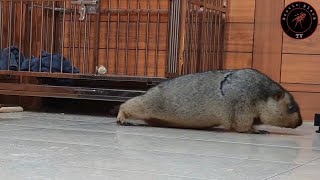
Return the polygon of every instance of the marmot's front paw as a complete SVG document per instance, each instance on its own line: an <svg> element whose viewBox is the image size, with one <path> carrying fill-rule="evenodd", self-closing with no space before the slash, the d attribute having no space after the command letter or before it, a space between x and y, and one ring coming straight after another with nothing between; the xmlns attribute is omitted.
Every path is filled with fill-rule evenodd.
<svg viewBox="0 0 320 180"><path fill-rule="evenodd" d="M254 130L250 132L252 133L250 134L269 134L271 133L265 130Z"/></svg>
<svg viewBox="0 0 320 180"><path fill-rule="evenodd" d="M269 134L271 133L265 130L261 130L251 129L248 131L243 133L252 134Z"/></svg>

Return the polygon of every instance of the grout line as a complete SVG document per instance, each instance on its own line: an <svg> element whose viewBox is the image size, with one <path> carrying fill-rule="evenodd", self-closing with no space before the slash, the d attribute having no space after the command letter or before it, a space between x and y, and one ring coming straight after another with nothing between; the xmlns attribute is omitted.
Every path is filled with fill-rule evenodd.
<svg viewBox="0 0 320 180"><path fill-rule="evenodd" d="M317 158L316 158L307 162L294 167L289 169L277 174L265 179L266 180L268 180L272 178L276 177L280 175L288 172L301 167L306 165L310 163L319 159L320 159L320 157L319 157Z"/></svg>
<svg viewBox="0 0 320 180"><path fill-rule="evenodd" d="M253 24L256 22L252 21L254 22L239 22L241 21L236 22L228 21L225 23L230 24Z"/></svg>
<svg viewBox="0 0 320 180"><path fill-rule="evenodd" d="M279 83L282 82L282 71L283 57L283 48L284 44L283 46L284 39L283 41L284 37L284 33L282 29L281 32L281 48L280 57L281 55L280 59L280 63L279 72L280 70L279 75L279 81L278 81ZM285 0L282 0L283 4L282 3L284 9L285 7Z"/></svg>
<svg viewBox="0 0 320 180"><path fill-rule="evenodd" d="M284 52L286 53L282 53L282 55L287 55L285 54L290 55L307 55L310 56L308 55L315 56L319 56L320 54L320 53L306 53L292 52Z"/></svg>
<svg viewBox="0 0 320 180"><path fill-rule="evenodd" d="M296 90L292 91L289 90L289 92L301 93L308 94L319 94L319 92L314 92L310 91L312 92L308 91L300 91ZM311 119L310 121L312 121Z"/></svg>
<svg viewBox="0 0 320 180"><path fill-rule="evenodd" d="M232 50L234 51L227 50L223 51L226 53L235 53L246 54L250 54L254 52L251 51L240 51Z"/></svg>
<svg viewBox="0 0 320 180"><path fill-rule="evenodd" d="M320 84L313 84L305 83L301 82L303 83L295 82L288 82L283 81L283 82L280 83L287 85L301 85L314 86L319 86Z"/></svg>
<svg viewBox="0 0 320 180"><path fill-rule="evenodd" d="M255 1L254 17L254 21L253 26L254 24L253 31L253 35L252 33L253 38L252 47L251 64L251 68L253 68L254 58L255 41L255 35L256 21L256 13L257 5L257 1Z"/></svg>

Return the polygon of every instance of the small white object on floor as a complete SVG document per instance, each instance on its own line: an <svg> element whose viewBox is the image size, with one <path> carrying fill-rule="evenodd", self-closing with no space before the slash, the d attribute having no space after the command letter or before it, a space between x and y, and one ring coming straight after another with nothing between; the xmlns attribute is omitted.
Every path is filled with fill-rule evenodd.
<svg viewBox="0 0 320 180"><path fill-rule="evenodd" d="M22 112L23 110L23 108L19 106L14 106L16 107L0 107L0 113L7 113L18 112Z"/></svg>
<svg viewBox="0 0 320 180"><path fill-rule="evenodd" d="M102 75L106 73L107 71L107 70L104 66L100 66L98 69L98 74Z"/></svg>

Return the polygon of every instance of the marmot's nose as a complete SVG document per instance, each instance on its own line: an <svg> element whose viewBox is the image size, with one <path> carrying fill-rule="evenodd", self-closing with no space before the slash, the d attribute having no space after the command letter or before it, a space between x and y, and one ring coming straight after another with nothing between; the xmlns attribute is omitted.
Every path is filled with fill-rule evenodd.
<svg viewBox="0 0 320 180"><path fill-rule="evenodd" d="M302 119L299 119L298 124L297 122L297 127L302 125L303 122Z"/></svg>
<svg viewBox="0 0 320 180"><path fill-rule="evenodd" d="M303 122L302 119L299 119L297 122L292 124L291 128L293 128L293 129L298 127L302 125Z"/></svg>

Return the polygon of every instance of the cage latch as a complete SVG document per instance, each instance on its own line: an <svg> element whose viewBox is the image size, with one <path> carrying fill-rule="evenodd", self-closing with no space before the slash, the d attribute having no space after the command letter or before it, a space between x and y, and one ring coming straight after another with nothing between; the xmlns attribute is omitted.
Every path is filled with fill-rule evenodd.
<svg viewBox="0 0 320 180"><path fill-rule="evenodd" d="M84 20L87 13L88 14L93 14L97 13L98 9L98 1L100 0L79 0L75 1L71 1L71 3L75 5L79 5L80 6L79 9L79 13L80 15L79 20Z"/></svg>

